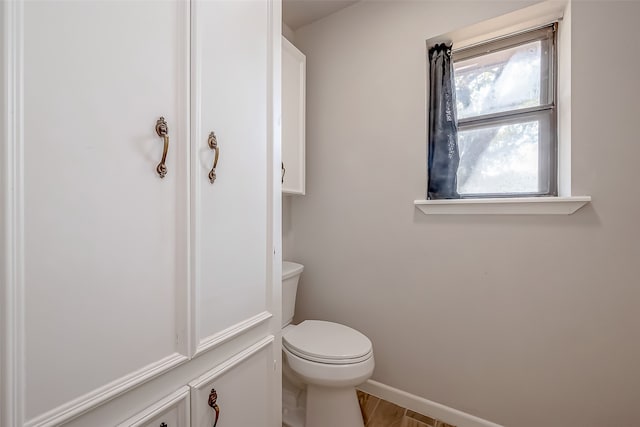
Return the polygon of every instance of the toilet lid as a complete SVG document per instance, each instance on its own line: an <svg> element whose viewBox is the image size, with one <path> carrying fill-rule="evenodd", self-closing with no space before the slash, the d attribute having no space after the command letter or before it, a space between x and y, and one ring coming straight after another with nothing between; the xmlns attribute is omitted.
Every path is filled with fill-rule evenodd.
<svg viewBox="0 0 640 427"><path fill-rule="evenodd" d="M285 332L283 339L283 344L286 349L304 359L323 363L342 364L356 363L371 358L372 346L371 341L363 334L347 326L331 322L314 320L307 320Z"/></svg>

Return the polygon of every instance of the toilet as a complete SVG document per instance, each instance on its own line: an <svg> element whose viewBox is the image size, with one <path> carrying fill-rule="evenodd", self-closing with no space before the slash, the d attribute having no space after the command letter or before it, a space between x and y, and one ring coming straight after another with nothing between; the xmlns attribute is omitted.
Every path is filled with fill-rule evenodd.
<svg viewBox="0 0 640 427"><path fill-rule="evenodd" d="M283 266L282 297L283 301L283 389L283 425L293 427L325 427L329 426L352 427L364 427L363 421L356 393L355 387L371 377L374 367L374 360L371 341L364 335L356 330L341 324L317 320L306 320L297 325L292 325L298 282L304 267L300 264L284 261ZM292 387L298 389L297 393L290 391Z"/></svg>

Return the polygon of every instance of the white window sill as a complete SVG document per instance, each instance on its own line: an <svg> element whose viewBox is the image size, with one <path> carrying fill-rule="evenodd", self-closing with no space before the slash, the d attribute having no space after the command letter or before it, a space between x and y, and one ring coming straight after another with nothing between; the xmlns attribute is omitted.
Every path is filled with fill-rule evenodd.
<svg viewBox="0 0 640 427"><path fill-rule="evenodd" d="M571 215L591 201L591 196L575 196L571 197L539 197L505 198L467 199L418 200L414 201L415 206L427 215L436 215L477 214L486 215L497 214L520 215Z"/></svg>

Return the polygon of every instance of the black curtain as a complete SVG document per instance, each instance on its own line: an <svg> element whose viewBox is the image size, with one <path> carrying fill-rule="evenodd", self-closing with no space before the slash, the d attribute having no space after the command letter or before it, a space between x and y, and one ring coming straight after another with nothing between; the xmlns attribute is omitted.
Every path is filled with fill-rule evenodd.
<svg viewBox="0 0 640 427"><path fill-rule="evenodd" d="M445 199L460 198L457 189L457 173L459 162L456 104L453 77L453 65L451 59L451 45L438 44L429 49L430 76L429 123L428 158L428 182L427 199Z"/></svg>

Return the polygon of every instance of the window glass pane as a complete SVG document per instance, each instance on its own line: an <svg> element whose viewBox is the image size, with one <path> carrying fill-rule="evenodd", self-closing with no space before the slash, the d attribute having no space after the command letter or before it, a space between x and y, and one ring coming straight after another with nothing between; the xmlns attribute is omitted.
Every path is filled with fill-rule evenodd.
<svg viewBox="0 0 640 427"><path fill-rule="evenodd" d="M538 120L525 122L504 124L460 131L458 135L459 140L460 162L457 176L458 192L462 194L538 193L539 189L539 146L540 140Z"/></svg>
<svg viewBox="0 0 640 427"><path fill-rule="evenodd" d="M455 62L454 67L458 119L522 108L538 106L547 101L541 99L541 60L543 48L546 52L548 43L544 41L535 41L515 47L468 59ZM546 82L548 72L545 70L544 81Z"/></svg>

